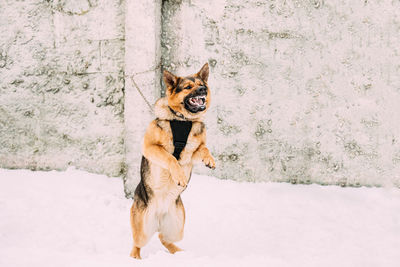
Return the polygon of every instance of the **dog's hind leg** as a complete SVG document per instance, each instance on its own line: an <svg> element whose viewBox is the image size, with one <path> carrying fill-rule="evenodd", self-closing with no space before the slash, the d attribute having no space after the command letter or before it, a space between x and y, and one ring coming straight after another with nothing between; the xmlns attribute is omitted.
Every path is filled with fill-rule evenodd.
<svg viewBox="0 0 400 267"><path fill-rule="evenodd" d="M183 204L179 196L174 205L170 207L169 211L161 218L160 223L160 231L159 238L162 244L167 248L169 252L173 254L177 252L182 250L174 244L172 243L182 240L183 236L184 227L185 219L185 213Z"/></svg>
<svg viewBox="0 0 400 267"><path fill-rule="evenodd" d="M182 251L182 249L181 249L174 244L172 243L170 243L164 239L163 235L160 232L159 234L159 238L161 242L168 250L171 254L174 254L179 251Z"/></svg>
<svg viewBox="0 0 400 267"><path fill-rule="evenodd" d="M140 252L140 250L141 248L134 246L132 249L131 254L130 252L130 256L136 259L141 259Z"/></svg>
<svg viewBox="0 0 400 267"><path fill-rule="evenodd" d="M157 225L155 217L149 212L149 208L144 208L139 205L135 202L134 202L131 209L131 224L134 244L131 252L130 256L137 259L141 259L140 252L141 248L146 245L149 240L156 231Z"/></svg>

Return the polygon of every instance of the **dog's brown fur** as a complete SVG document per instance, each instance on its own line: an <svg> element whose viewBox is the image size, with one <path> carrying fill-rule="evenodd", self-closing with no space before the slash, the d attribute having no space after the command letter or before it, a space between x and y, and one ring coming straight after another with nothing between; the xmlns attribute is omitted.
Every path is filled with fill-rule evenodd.
<svg viewBox="0 0 400 267"><path fill-rule="evenodd" d="M131 222L134 244L131 254L134 258L141 259L140 250L148 241L154 233L158 231L160 242L172 253L182 250L172 243L182 240L185 220L185 211L180 195L185 189L191 176L193 162L203 161L205 165L211 168L215 169L215 162L206 146L206 134L203 117L210 104L210 91L207 84L209 69L207 62L198 73L185 77L178 77L165 70L163 76L166 87L166 96L156 102L155 111L157 118L151 122L144 136L143 153L141 168L141 180L135 191L134 202L131 209ZM178 160L172 155L174 151L173 138L170 124L170 120L192 120L192 127L188 137L187 143ZM194 113L185 108L185 97L198 91L205 86L207 91L205 110Z"/></svg>

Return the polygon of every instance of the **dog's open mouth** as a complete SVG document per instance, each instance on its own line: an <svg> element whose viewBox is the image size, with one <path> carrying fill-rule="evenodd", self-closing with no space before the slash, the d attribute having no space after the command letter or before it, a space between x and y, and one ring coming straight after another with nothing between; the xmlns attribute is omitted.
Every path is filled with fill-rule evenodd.
<svg viewBox="0 0 400 267"><path fill-rule="evenodd" d="M196 113L200 111L204 111L206 108L206 95L202 95L192 96L190 95L186 97L184 101L186 109L193 113Z"/></svg>
<svg viewBox="0 0 400 267"><path fill-rule="evenodd" d="M204 96L197 96L195 97L190 97L188 100L189 104L193 106L199 107L200 106L204 106L205 104L206 97Z"/></svg>

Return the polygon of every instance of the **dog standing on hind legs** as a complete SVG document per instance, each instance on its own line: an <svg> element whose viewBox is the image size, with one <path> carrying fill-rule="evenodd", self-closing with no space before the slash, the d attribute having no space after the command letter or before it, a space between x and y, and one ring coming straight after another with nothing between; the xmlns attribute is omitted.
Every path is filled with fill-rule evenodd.
<svg viewBox="0 0 400 267"><path fill-rule="evenodd" d="M144 137L143 152L140 171L141 179L134 193L134 202L131 209L131 224L134 243L131 256L140 260L140 251L147 243L155 232L159 232L159 239L171 254L182 250L173 243L182 240L185 220L185 210L180 195L186 188L191 176L193 163L202 161L207 167L215 169L215 162L206 146L206 132L203 117L210 105L210 91L207 83L209 70L207 62L198 73L185 77L179 77L165 70L163 76L166 87L166 96L158 100L155 105L156 119L152 121L148 127Z"/></svg>

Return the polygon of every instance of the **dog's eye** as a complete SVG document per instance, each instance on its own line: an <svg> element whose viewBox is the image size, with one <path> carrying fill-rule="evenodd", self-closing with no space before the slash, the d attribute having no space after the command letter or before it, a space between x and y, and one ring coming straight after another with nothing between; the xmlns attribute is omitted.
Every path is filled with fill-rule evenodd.
<svg viewBox="0 0 400 267"><path fill-rule="evenodd" d="M193 88L189 85L184 88L185 89L189 89Z"/></svg>

